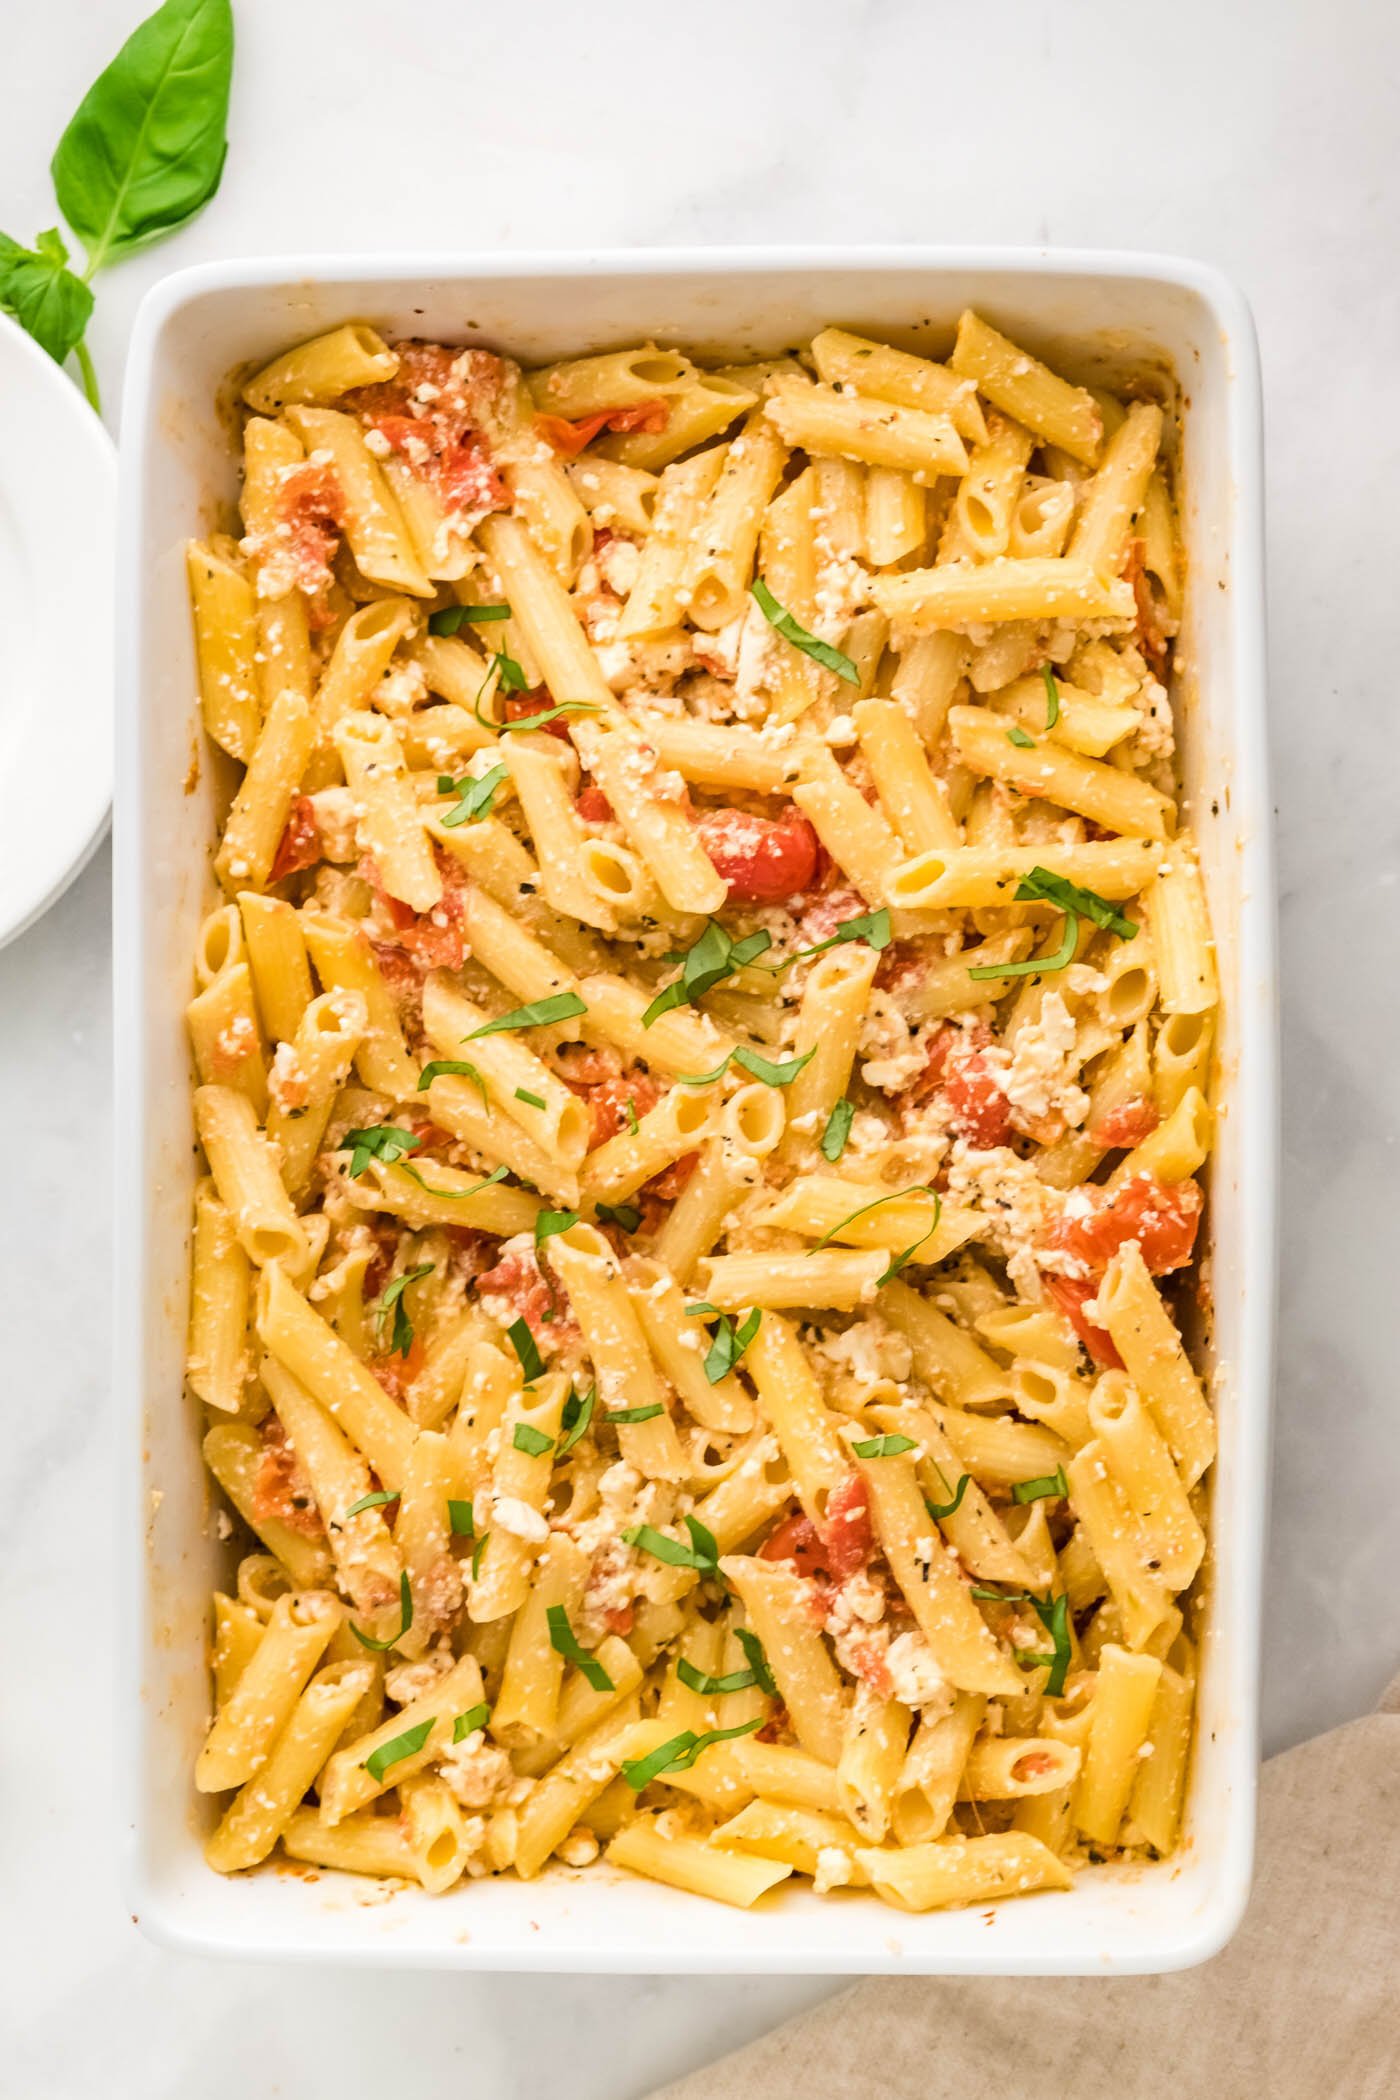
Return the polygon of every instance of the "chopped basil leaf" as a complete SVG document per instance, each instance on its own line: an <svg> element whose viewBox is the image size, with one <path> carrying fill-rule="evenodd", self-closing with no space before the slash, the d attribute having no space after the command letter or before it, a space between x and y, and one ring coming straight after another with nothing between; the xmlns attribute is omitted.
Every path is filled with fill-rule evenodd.
<svg viewBox="0 0 1400 2100"><path fill-rule="evenodd" d="M688 1688L704 1696L716 1696L728 1694L755 1686L758 1681L755 1671L749 1668L720 1676L710 1675L700 1670L682 1656L677 1661L676 1667L678 1680Z"/></svg>
<svg viewBox="0 0 1400 2100"><path fill-rule="evenodd" d="M482 1559L491 1533L487 1532L481 1535L473 1551L471 1562L471 1574L473 1582L479 1579Z"/></svg>
<svg viewBox="0 0 1400 2100"><path fill-rule="evenodd" d="M702 1751L713 1743L750 1734L764 1724L760 1716L731 1728L711 1730L699 1735L688 1730L662 1744L644 1758L622 1761L621 1773L634 1792L639 1793L655 1779L667 1772L691 1769Z"/></svg>
<svg viewBox="0 0 1400 2100"><path fill-rule="evenodd" d="M452 1740L454 1744L462 1741L478 1730L484 1728L489 1718L490 1707L483 1701L455 1717Z"/></svg>
<svg viewBox="0 0 1400 2100"><path fill-rule="evenodd" d="M1061 1498L1067 1497L1069 1492L1063 1466L1059 1466L1052 1475L1037 1477L1014 1483L1011 1490L1013 1499L1020 1506L1042 1499Z"/></svg>
<svg viewBox="0 0 1400 2100"><path fill-rule="evenodd" d="M967 976L973 981L1054 973L1066 968L1074 958L1078 939L1079 919L1072 910L1065 913L1063 937L1060 948L1049 958L1032 957L1022 961L969 967ZM1021 889L1017 889L1017 897L1021 897Z"/></svg>
<svg viewBox="0 0 1400 2100"><path fill-rule="evenodd" d="M437 1199L449 1201L463 1200L501 1182L507 1178L509 1169L503 1165L496 1169L482 1181L464 1190L443 1189L434 1187L426 1181L416 1168L405 1164L401 1169L427 1193Z"/></svg>
<svg viewBox="0 0 1400 2100"><path fill-rule="evenodd" d="M586 1002L576 992L568 991L522 1006L494 1019L472 1031L464 1040L469 1041L520 1028L547 1025L588 1013Z"/></svg>
<svg viewBox="0 0 1400 2100"><path fill-rule="evenodd" d="M640 1225L642 1214L636 1206L625 1204L615 1206L599 1201L595 1206L596 1215L600 1221L613 1223L626 1233L634 1233Z"/></svg>
<svg viewBox="0 0 1400 2100"><path fill-rule="evenodd" d="M545 1367L531 1330L523 1317L518 1317L507 1329L507 1334L520 1365L526 1382L530 1383L543 1376Z"/></svg>
<svg viewBox="0 0 1400 2100"><path fill-rule="evenodd" d="M1050 1675L1044 1688L1047 1696L1058 1697L1063 1692L1072 1652L1068 1628L1068 1599L1063 1593L1045 1601L1026 1590L1004 1593L973 1585L970 1594L974 1599L1002 1604L1028 1603L1052 1638L1053 1654L1030 1654L1016 1650L1016 1661L1026 1667L1050 1666Z"/></svg>
<svg viewBox="0 0 1400 2100"><path fill-rule="evenodd" d="M836 1163L842 1155L850 1133L855 1112L855 1104L843 1096L833 1107L820 1141L820 1149L824 1157L831 1163Z"/></svg>
<svg viewBox="0 0 1400 2100"><path fill-rule="evenodd" d="M364 1768L376 1782L381 1781L390 1767L419 1752L424 1746L435 1725L437 1716L430 1717L387 1741L371 1753L364 1763Z"/></svg>
<svg viewBox="0 0 1400 2100"><path fill-rule="evenodd" d="M876 1280L878 1288L897 1276L923 1244L937 1231L941 1216L941 1197L928 1185L914 1185L877 1198L850 1214L820 1238L808 1252L814 1253L828 1246L836 1236L858 1218L890 1201L906 1196L920 1194L933 1198L934 1210L930 1228L911 1245L894 1256L888 1266Z"/></svg>
<svg viewBox="0 0 1400 2100"><path fill-rule="evenodd" d="M634 1136L638 1134L639 1128L639 1122L636 1109L635 1102L632 1096L627 1096L625 1106L630 1132Z"/></svg>
<svg viewBox="0 0 1400 2100"><path fill-rule="evenodd" d="M516 1422L512 1441L515 1448L529 1455L538 1457L553 1448L554 1439L527 1422Z"/></svg>
<svg viewBox="0 0 1400 2100"><path fill-rule="evenodd" d="M955 1514L960 1507L971 1479L971 1474L964 1472L959 1479L951 1500L942 1504L936 1504L926 1497L925 1505L930 1515L936 1520L941 1520ZM936 1468L946 1490L948 1483L940 1468Z"/></svg>
<svg viewBox="0 0 1400 2100"><path fill-rule="evenodd" d="M755 1337L761 1324L762 1314L760 1309L754 1308L737 1328L729 1314L719 1313L716 1317L716 1325L711 1344L703 1363L704 1374L710 1385L718 1384L733 1369Z"/></svg>
<svg viewBox="0 0 1400 2100"><path fill-rule="evenodd" d="M765 617L781 636L821 666L833 672L848 683L859 685L861 675L852 659L805 628L779 604L761 578L756 578L751 586L751 591Z"/></svg>
<svg viewBox="0 0 1400 2100"><path fill-rule="evenodd" d="M915 1440L898 1433L880 1435L871 1439L854 1442L851 1448L856 1456L865 1459L873 1459L899 1455L916 1448Z"/></svg>
<svg viewBox="0 0 1400 2100"><path fill-rule="evenodd" d="M451 1532L454 1536L469 1537L474 1535L474 1516L473 1505L470 1500L449 1499L447 1505Z"/></svg>
<svg viewBox="0 0 1400 2100"><path fill-rule="evenodd" d="M712 919L690 949L671 959L681 962L683 975L651 1001L642 1016L643 1027L649 1027L664 1013L698 999L772 946L772 935L764 928L735 943L724 928Z"/></svg>
<svg viewBox="0 0 1400 2100"><path fill-rule="evenodd" d="M536 1109L545 1110L547 1105L543 1098L523 1088L517 1088L514 1092L514 1098Z"/></svg>
<svg viewBox="0 0 1400 2100"><path fill-rule="evenodd" d="M583 1436L593 1416L597 1398L596 1384L582 1397L572 1392L564 1404L562 1420L563 1434L558 1444L557 1457L562 1459Z"/></svg>
<svg viewBox="0 0 1400 2100"><path fill-rule="evenodd" d="M390 1351L406 1358L412 1346L414 1331L403 1301L403 1293L409 1285L432 1273L435 1264L426 1263L406 1272L396 1279L385 1289L378 1302L375 1315L379 1334L382 1338L384 1323L392 1310L393 1318Z"/></svg>
<svg viewBox="0 0 1400 2100"><path fill-rule="evenodd" d="M565 1209L561 1210L545 1210L537 1214L534 1227L534 1237L537 1250L548 1239L568 1231L579 1222L579 1215L576 1211Z"/></svg>
<svg viewBox="0 0 1400 2100"><path fill-rule="evenodd" d="M401 1626L395 1634L384 1640L380 1640L365 1634L352 1622L348 1622L351 1633L366 1648L380 1653L391 1648L412 1628L414 1614L412 1594L407 1573L402 1573L400 1586Z"/></svg>
<svg viewBox="0 0 1400 2100"><path fill-rule="evenodd" d="M566 1609L561 1605L551 1605L546 1612L551 1646L555 1652L576 1665L592 1688L598 1691L612 1691L616 1688L603 1666L583 1650L572 1630Z"/></svg>
<svg viewBox="0 0 1400 2100"><path fill-rule="evenodd" d="M669 1566L685 1568L713 1577L718 1574L718 1548L713 1536L697 1519L686 1518L687 1526L691 1533L691 1544L687 1545L646 1523L622 1532L623 1541Z"/></svg>
<svg viewBox="0 0 1400 2100"><path fill-rule="evenodd" d="M399 1499L399 1491L380 1490L361 1497L343 1513L344 1518L352 1517L366 1511L393 1503Z"/></svg>
<svg viewBox="0 0 1400 2100"><path fill-rule="evenodd" d="M870 946L878 953L886 949L892 938L892 921L889 909L882 907L873 912L842 921L831 936L814 945L798 950L778 967L787 967L790 963L817 956L838 945L861 941Z"/></svg>
<svg viewBox="0 0 1400 2100"><path fill-rule="evenodd" d="M784 1087L790 1084L815 1055L815 1046L807 1051L790 1059L774 1061L765 1058L746 1046L740 1046L733 1054L734 1062L756 1079L770 1086Z"/></svg>
<svg viewBox="0 0 1400 2100"><path fill-rule="evenodd" d="M497 764L479 777L468 774L455 782L448 776L440 776L438 783L438 793L456 793L459 798L454 808L440 818L443 828L456 828L465 823L478 821L490 813L497 792L509 769Z"/></svg>
<svg viewBox="0 0 1400 2100"><path fill-rule="evenodd" d="M1045 726L1047 732L1055 727L1060 717L1060 696L1058 684L1050 665L1046 664L1041 668L1047 699L1047 712Z"/></svg>
<svg viewBox="0 0 1400 2100"><path fill-rule="evenodd" d="M1139 930L1137 924L1120 913L1116 906L1093 890L1077 885L1045 868L1037 865L1017 886L1015 901L1043 901L1088 919L1102 930L1111 931L1123 940L1135 939Z"/></svg>
<svg viewBox="0 0 1400 2100"><path fill-rule="evenodd" d="M759 1688L770 1696L776 1696L776 1684L769 1667L761 1641L751 1629L741 1627L735 1629L735 1636L753 1671Z"/></svg>
<svg viewBox="0 0 1400 2100"><path fill-rule="evenodd" d="M502 690L514 693L526 692L530 690L529 682L521 666L505 652L499 651L494 654L492 661L499 674L499 685Z"/></svg>
<svg viewBox="0 0 1400 2100"><path fill-rule="evenodd" d="M1015 724L1006 732L1008 741L1018 748L1027 749L1036 749L1035 740L1019 724Z"/></svg>
<svg viewBox="0 0 1400 2100"><path fill-rule="evenodd" d="M348 1130L337 1149L350 1149L352 1154L349 1171L351 1178L357 1178L364 1173L371 1159L377 1159L390 1165L418 1147L422 1141L412 1133L398 1126L387 1125Z"/></svg>
<svg viewBox="0 0 1400 2100"><path fill-rule="evenodd" d="M484 1103L490 1108L489 1095L485 1080L475 1066L468 1062L459 1060L433 1060L423 1067L417 1085L417 1091L425 1091L434 1079L443 1076L461 1076L469 1079L480 1093Z"/></svg>
<svg viewBox="0 0 1400 2100"><path fill-rule="evenodd" d="M656 1402L637 1407L615 1410L609 1409L605 1411L605 1420L614 1423L639 1423L655 1418L665 1412L664 1404Z"/></svg>
<svg viewBox="0 0 1400 2100"><path fill-rule="evenodd" d="M430 632L437 635L451 635L457 633L463 624L480 625L508 620L512 615L508 602L475 606L457 605L444 608L430 615L428 624Z"/></svg>

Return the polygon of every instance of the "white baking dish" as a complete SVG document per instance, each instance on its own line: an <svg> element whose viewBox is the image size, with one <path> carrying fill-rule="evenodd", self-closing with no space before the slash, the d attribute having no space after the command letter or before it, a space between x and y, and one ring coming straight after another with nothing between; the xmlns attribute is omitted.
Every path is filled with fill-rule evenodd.
<svg viewBox="0 0 1400 2100"><path fill-rule="evenodd" d="M131 1906L157 1938L188 1949L248 1955L503 1969L1001 1973L1158 1971L1206 1959L1235 1929L1248 1893L1254 1824L1258 1635L1265 1522L1274 1246L1276 1089L1272 866L1265 749L1259 384L1251 318L1233 287L1198 265L1130 255L891 249L284 261L207 266L166 280L146 299L135 330L124 406L116 845L118 1110L116 1383L125 1452L121 1691ZM792 1887L745 1914L607 1871L477 1883L442 1898L272 1870L227 1881L205 1868L191 1770L206 1718L207 1594L229 1550L215 1542L192 1411L181 1398L192 1145L183 1018L213 818L208 769L191 785L198 726L182 545L235 491L233 456L214 407L231 369L351 316L395 333L491 344L531 363L651 337L746 355L773 353L833 320L942 354L967 303L1080 377L1173 367L1185 397L1185 513L1192 587L1183 649L1187 784L1203 845L1225 987L1226 1106L1212 1178L1221 1456L1216 1471L1214 1588L1184 1842L1175 1860L1149 1869L1090 1869L1070 1894L1040 1894L996 1909L907 1918L862 1895L831 1902Z"/></svg>

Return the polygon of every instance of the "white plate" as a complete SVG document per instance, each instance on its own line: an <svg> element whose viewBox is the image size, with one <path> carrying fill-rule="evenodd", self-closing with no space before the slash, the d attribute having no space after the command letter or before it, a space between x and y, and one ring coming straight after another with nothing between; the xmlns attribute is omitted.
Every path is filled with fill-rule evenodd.
<svg viewBox="0 0 1400 2100"><path fill-rule="evenodd" d="M1268 1453L1277 1094L1270 810L1265 752L1260 407L1252 323L1239 295L1212 271L1186 261L1130 255L873 249L420 258L309 258L217 264L168 279L147 297L133 335L124 414L118 816L115 863L118 1218L114 1395L124 1456L120 1703L130 1902L145 1930L180 1949L284 1960L525 1970L841 1973L1123 1973L1175 1968L1215 1954L1238 1923L1249 1889L1256 1770L1257 1658ZM190 1775L207 1722L208 1589L230 1579L229 1548L214 1537L194 1410L182 1398L193 1155L184 1015L194 937L210 896L209 851L225 777L211 764L189 777L196 692L182 543L237 493L236 464L213 404L231 369L353 316L395 333L487 343L537 362L639 340L705 342L731 357L771 354L833 319L943 355L967 303L1059 364L1104 376L1170 363L1188 396L1183 455L1189 587L1180 676L1185 772L1219 939L1225 1084L1210 1191L1220 1458L1213 1477L1214 1579L1201 1651L1200 1723L1180 1852L1164 1864L1088 1868L1070 1893L1037 1894L997 1908L904 1917L859 1894L834 1902L792 1887L744 1913L608 1870L476 1883L444 1897L379 1891L343 1874L216 1876L199 1849L212 1804L194 1797Z"/></svg>
<svg viewBox="0 0 1400 2100"><path fill-rule="evenodd" d="M88 860L104 833L112 787L113 577L115 542L115 447L75 384L17 324L0 315L0 645L0 946L22 932L55 901Z"/></svg>

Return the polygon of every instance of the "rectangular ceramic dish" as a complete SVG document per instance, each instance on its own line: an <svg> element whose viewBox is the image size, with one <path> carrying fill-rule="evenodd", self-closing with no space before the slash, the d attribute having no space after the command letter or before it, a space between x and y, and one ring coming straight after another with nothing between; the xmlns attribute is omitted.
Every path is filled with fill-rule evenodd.
<svg viewBox="0 0 1400 2100"><path fill-rule="evenodd" d="M1260 399L1252 321L1238 293L1209 269L1149 256L901 249L281 260L208 266L165 280L141 308L132 347L123 421L116 848L117 1031L116 1392L124 1451L121 1692L130 1904L164 1942L205 1952L378 1964L613 1971L1046 1973L1159 1971L1206 1959L1233 1931L1248 1896L1255 1804L1258 1633L1265 1528L1275 1212L1274 906L1265 746ZM224 1880L203 1864L203 1804L189 1777L207 1720L206 1599L229 1549L217 1543L199 1457L195 1410L181 1398L193 1154L184 1023L193 937L207 893L214 808L199 732L182 547L236 495L234 457L218 409L232 370L352 317L384 331L500 348L528 364L651 338L735 358L768 355L835 322L941 357L966 304L1079 379L1174 374L1180 388L1189 592L1176 695L1188 799L1203 851L1224 985L1223 1107L1212 1179L1215 1382L1221 1435L1214 1485L1214 1556L1196 1746L1181 1851L1160 1866L1085 1871L1074 1889L979 1910L906 1917L865 1896L833 1903L796 1889L743 1913L605 1870L471 1884L445 1898L272 1869Z"/></svg>

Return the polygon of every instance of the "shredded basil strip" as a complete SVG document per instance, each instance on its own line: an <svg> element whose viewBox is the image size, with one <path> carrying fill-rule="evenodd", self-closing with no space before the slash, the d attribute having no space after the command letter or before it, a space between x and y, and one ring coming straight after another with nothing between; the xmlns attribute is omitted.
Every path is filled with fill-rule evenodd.
<svg viewBox="0 0 1400 2100"><path fill-rule="evenodd" d="M1068 1497L1068 1483L1062 1466L1058 1466L1052 1475L1040 1476L1012 1484L1012 1498L1020 1506L1042 1499Z"/></svg>
<svg viewBox="0 0 1400 2100"><path fill-rule="evenodd" d="M934 1205L933 1217L929 1229L908 1247L895 1254L886 1268L876 1280L877 1288L882 1286L897 1276L918 1250L937 1231L941 1216L941 1199L936 1191L926 1185L914 1185L909 1188L890 1192L857 1209L821 1237L808 1252L814 1253L827 1247L837 1235L858 1218L890 1201L906 1196L920 1194L932 1197Z"/></svg>
<svg viewBox="0 0 1400 2100"><path fill-rule="evenodd" d="M770 1696L776 1696L776 1684L768 1665L764 1649L758 1635L749 1628L739 1627L735 1629L735 1637L754 1672L755 1679L760 1689Z"/></svg>
<svg viewBox="0 0 1400 2100"><path fill-rule="evenodd" d="M599 1201L595 1206L596 1215L601 1221L613 1223L626 1233L634 1233L640 1225L642 1214L636 1206L625 1204L615 1206Z"/></svg>
<svg viewBox="0 0 1400 2100"><path fill-rule="evenodd" d="M635 1135L639 1132L639 1123L634 1098L630 1095L626 1100L625 1105L629 1126L630 1134Z"/></svg>
<svg viewBox="0 0 1400 2100"><path fill-rule="evenodd" d="M1047 1601L1038 1598L1029 1591L1003 1593L974 1585L969 1593L974 1599L1002 1604L1028 1603L1052 1638L1053 1653L1046 1655L1015 1651L1016 1662L1029 1667L1050 1666L1050 1675L1045 1686L1046 1696L1059 1697L1063 1692L1072 1652L1068 1629L1068 1597L1062 1593Z"/></svg>
<svg viewBox="0 0 1400 2100"><path fill-rule="evenodd" d="M546 1614L551 1646L555 1652L576 1665L592 1688L598 1691L613 1691L615 1687L605 1668L582 1648L573 1632L566 1609L561 1605L548 1606Z"/></svg>
<svg viewBox="0 0 1400 2100"><path fill-rule="evenodd" d="M778 603L762 578L756 578L751 586L751 592L767 620L782 637L824 668L833 672L846 682L859 685L860 675L858 668L850 657L810 632Z"/></svg>
<svg viewBox="0 0 1400 2100"><path fill-rule="evenodd" d="M639 1793L655 1779L667 1772L691 1769L702 1751L713 1743L746 1735L753 1732L764 1724L761 1716L730 1728L710 1730L698 1735L688 1730L664 1743L644 1758L622 1761L621 1773L634 1792Z"/></svg>
<svg viewBox="0 0 1400 2100"><path fill-rule="evenodd" d="M479 1578L482 1558L491 1533L487 1532L481 1535L473 1551L471 1561L471 1574L473 1582Z"/></svg>
<svg viewBox="0 0 1400 2100"><path fill-rule="evenodd" d="M588 1013L586 1002L576 992L568 991L519 1007L480 1026L462 1040L469 1041L520 1028L547 1025Z"/></svg>
<svg viewBox="0 0 1400 2100"><path fill-rule="evenodd" d="M579 1215L576 1211L566 1209L562 1210L545 1210L538 1213L535 1220L534 1231L535 1244L538 1249L547 1239L566 1232L579 1222Z"/></svg>
<svg viewBox="0 0 1400 2100"><path fill-rule="evenodd" d="M936 1504L926 1497L925 1505L930 1515L936 1520L941 1520L955 1514L960 1507L971 1479L971 1475L965 1471L959 1479L951 1500L943 1504ZM935 1467L946 1490L948 1483L940 1468Z"/></svg>
<svg viewBox="0 0 1400 2100"><path fill-rule="evenodd" d="M399 1499L399 1491L381 1490L363 1496L343 1512L343 1517L347 1519L366 1511L393 1503Z"/></svg>
<svg viewBox="0 0 1400 2100"><path fill-rule="evenodd" d="M1013 724L1006 733L1008 741L1017 748L1028 749L1036 749L1035 740L1018 724Z"/></svg>
<svg viewBox="0 0 1400 2100"><path fill-rule="evenodd" d="M851 1447L855 1455L865 1460L900 1455L916 1448L916 1441L899 1433L888 1433L867 1440L854 1442Z"/></svg>
<svg viewBox="0 0 1400 2100"><path fill-rule="evenodd" d="M737 1364L758 1332L762 1318L761 1310L754 1307L738 1328L728 1314L719 1313L712 1342L703 1364L704 1375L711 1385L718 1384Z"/></svg>
<svg viewBox="0 0 1400 2100"><path fill-rule="evenodd" d="M541 1110L546 1109L547 1104L543 1098L523 1088L516 1088L514 1092L514 1098L529 1106Z"/></svg>
<svg viewBox="0 0 1400 2100"><path fill-rule="evenodd" d="M479 777L468 774L455 781L448 775L438 776L438 794L456 794L459 798L454 808L439 819L444 828L457 828L465 823L478 821L490 813L498 790L508 771L504 765L496 765Z"/></svg>
<svg viewBox="0 0 1400 2100"><path fill-rule="evenodd" d="M1032 957L1022 961L968 967L968 977L973 981L1054 973L1067 967L1073 959L1077 945L1079 921L1075 912L1067 910L1064 920L1064 933L1060 948L1049 958ZM1017 897L1022 895L1018 888Z"/></svg>
<svg viewBox="0 0 1400 2100"><path fill-rule="evenodd" d="M510 1170L502 1164L482 1181L464 1190L445 1189L432 1186L414 1167L404 1164L402 1170L427 1193L437 1199L449 1201L464 1200L504 1181Z"/></svg>
<svg viewBox="0 0 1400 2100"><path fill-rule="evenodd" d="M470 1500L449 1499L447 1505L450 1529L454 1536L469 1537L474 1535L474 1514L473 1505Z"/></svg>
<svg viewBox="0 0 1400 2100"><path fill-rule="evenodd" d="M488 1109L490 1104L489 1095L485 1080L476 1067L469 1062L458 1060L433 1060L423 1067L417 1085L417 1091L425 1091L436 1078L444 1076L459 1076L468 1078L477 1089Z"/></svg>
<svg viewBox="0 0 1400 2100"><path fill-rule="evenodd" d="M763 928L735 943L719 923L712 919L690 949L667 959L682 963L682 976L656 996L642 1014L643 1027L650 1027L661 1015L684 1004L692 1003L773 946L771 934Z"/></svg>
<svg viewBox="0 0 1400 2100"><path fill-rule="evenodd" d="M1047 700L1047 710L1045 726L1047 733L1056 726L1060 717L1060 696L1058 683L1048 662L1042 668L1042 674Z"/></svg>
<svg viewBox="0 0 1400 2100"><path fill-rule="evenodd" d="M1102 930L1110 931L1123 940L1135 939L1139 930L1137 924L1119 912L1115 905L1095 891L1073 883L1043 867L1037 865L1017 886L1015 902L1043 901L1087 919Z"/></svg>
<svg viewBox="0 0 1400 2100"><path fill-rule="evenodd" d="M424 1746L436 1723L436 1716L431 1716L381 1745L364 1762L364 1767L376 1782L381 1781L389 1768L420 1751Z"/></svg>
<svg viewBox="0 0 1400 2100"><path fill-rule="evenodd" d="M597 1400L596 1383L584 1397L571 1393L564 1406L562 1420L563 1435L558 1443L557 1458L562 1459L584 1435L592 1418Z"/></svg>
<svg viewBox="0 0 1400 2100"><path fill-rule="evenodd" d="M641 1406L616 1410L606 1409L604 1419L613 1423L637 1423L656 1418L665 1412L663 1403L655 1402Z"/></svg>
<svg viewBox="0 0 1400 2100"><path fill-rule="evenodd" d="M873 912L856 916L841 922L833 934L820 942L798 950L778 964L761 966L775 971L787 968L797 961L817 956L838 945L861 941L880 953L888 947L892 938L892 921L889 909L882 907Z"/></svg>
<svg viewBox="0 0 1400 2100"><path fill-rule="evenodd" d="M688 1514L684 1520L692 1538L689 1546L645 1523L622 1532L623 1540L669 1566L685 1568L713 1577L718 1577L718 1546L713 1534L698 1520Z"/></svg>
<svg viewBox="0 0 1400 2100"><path fill-rule="evenodd" d="M465 624L481 625L504 621L513 617L510 605L505 602L475 606L457 605L443 608L430 615L428 623L429 631L436 635L453 635Z"/></svg>
<svg viewBox="0 0 1400 2100"><path fill-rule="evenodd" d="M380 1640L365 1634L352 1622L348 1622L351 1633L365 1648L381 1653L393 1647L412 1627L414 1616L414 1608L409 1578L406 1572L401 1575L400 1590L401 1625L396 1633L384 1640Z"/></svg>
<svg viewBox="0 0 1400 2100"><path fill-rule="evenodd" d="M855 1104L846 1097L841 1097L834 1106L827 1121L820 1143L820 1149L824 1157L833 1164L839 1161L849 1137L855 1113Z"/></svg>
<svg viewBox="0 0 1400 2100"><path fill-rule="evenodd" d="M403 1293L409 1285L432 1273L435 1265L431 1261L404 1273L388 1285L378 1301L375 1314L378 1332L382 1336L384 1324L391 1311L393 1315L390 1351L406 1358L412 1346L414 1331L403 1301Z"/></svg>
<svg viewBox="0 0 1400 2100"><path fill-rule="evenodd" d="M516 1422L512 1440L515 1448L529 1455L537 1457L552 1449L555 1439L528 1423Z"/></svg>
<svg viewBox="0 0 1400 2100"><path fill-rule="evenodd" d="M529 1325L523 1317L518 1317L507 1327L507 1334L518 1360L526 1383L530 1383L543 1376L545 1367Z"/></svg>
<svg viewBox="0 0 1400 2100"><path fill-rule="evenodd" d="M688 1688L704 1696L725 1695L756 1686L758 1682L756 1672L750 1668L720 1676L710 1675L700 1670L682 1656L676 1663L678 1680Z"/></svg>
<svg viewBox="0 0 1400 2100"><path fill-rule="evenodd" d="M707 1074L678 1076L677 1083L689 1086L709 1084L721 1078L733 1062L754 1078L770 1086L784 1087L790 1084L816 1054L816 1046L790 1059L775 1061L765 1058L747 1046L740 1046L730 1053L715 1070Z"/></svg>
<svg viewBox="0 0 1400 2100"><path fill-rule="evenodd" d="M489 1718L490 1707L483 1701L454 1718L453 1740L454 1744L460 1742L478 1730L484 1728Z"/></svg>

